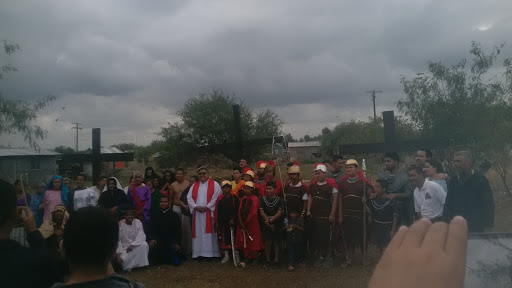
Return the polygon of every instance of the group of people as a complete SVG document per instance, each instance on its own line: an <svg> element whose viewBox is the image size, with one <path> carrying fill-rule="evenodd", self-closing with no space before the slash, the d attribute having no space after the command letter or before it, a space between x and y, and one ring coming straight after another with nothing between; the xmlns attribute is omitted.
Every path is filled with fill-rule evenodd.
<svg viewBox="0 0 512 288"><path fill-rule="evenodd" d="M382 251L388 245L400 226L410 226L415 220L425 218L433 222L448 222L456 216L462 216L466 219L469 232L485 232L494 225L494 202L491 189L485 176L474 170L470 152L457 152L454 156L454 176L442 173L442 165L434 159L429 149L419 149L416 155L416 163L403 172L399 168L398 153L386 153L383 158L386 170L373 183L367 178L358 161L337 156L328 161L314 165L314 178L306 185L298 162L289 163L285 175L286 179L282 183L276 176L276 170L280 170L273 161L259 161L253 171L244 158L232 172L232 179L216 182L210 176L208 168L203 166L197 169L197 175L185 180L185 169L178 168L175 174L167 170L161 179L149 166L144 173L135 172L129 186L123 188L116 178L101 177L93 187L85 187L85 174L76 176L74 188L60 176L54 176L48 184L38 183L35 195L25 194L21 180L14 183L17 206L34 219L34 229L21 226L19 219L8 232L14 239L17 231L27 231L18 241L23 245L33 245L34 240L58 257L66 256L66 232L72 220L87 216L98 217L104 210L116 223L117 230L114 235L104 235L100 237L109 243L115 238L114 252L108 262L126 271L151 264L180 264L189 253L194 259L221 258L221 263L233 261L235 265L244 266L259 258L264 259L265 267L278 267L281 254L286 250L288 271L294 271L297 266L303 266L307 255L313 256L313 266L328 268L333 267L333 256L338 253L345 255L342 267L350 266L356 249L364 251L371 242ZM80 241L74 238L67 238L71 241Z"/></svg>
<svg viewBox="0 0 512 288"><path fill-rule="evenodd" d="M114 177L101 176L93 187L86 187L86 175L80 174L76 176L74 188L72 182L60 176L55 176L47 183L37 183L35 193L31 195L25 192L20 179L13 183L16 191L16 207L28 207L34 215L35 224L44 240L46 248L57 256L61 256L60 245L66 224L71 214L85 207L101 207L107 211L118 221L119 229L119 238L116 254L113 260L114 267L127 271L137 267L147 266L150 262L156 264L171 264L179 265L186 256L187 250L191 252L191 244L183 243L181 238L187 239L186 231L190 231L191 224L185 193L183 198L182 193L199 178L193 175L189 180L185 180L185 170L179 167L174 174L171 170L165 171L162 178L155 173L152 168L148 167L144 174L137 172L130 178L130 184L123 188L118 180ZM29 246L24 227L17 225L10 234L10 238L16 240L24 246Z"/></svg>

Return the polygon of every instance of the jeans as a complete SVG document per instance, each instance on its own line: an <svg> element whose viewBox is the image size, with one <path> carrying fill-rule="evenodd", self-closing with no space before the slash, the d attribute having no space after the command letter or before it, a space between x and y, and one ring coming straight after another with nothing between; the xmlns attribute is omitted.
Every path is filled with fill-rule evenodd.
<svg viewBox="0 0 512 288"><path fill-rule="evenodd" d="M300 243L289 243L287 244L288 260L288 264L289 266L293 266L300 262L301 257L301 250L303 247L304 246Z"/></svg>

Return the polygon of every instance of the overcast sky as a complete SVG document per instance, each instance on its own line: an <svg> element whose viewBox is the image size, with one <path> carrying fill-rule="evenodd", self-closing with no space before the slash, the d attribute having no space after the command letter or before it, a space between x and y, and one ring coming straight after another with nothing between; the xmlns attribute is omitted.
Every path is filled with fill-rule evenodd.
<svg viewBox="0 0 512 288"><path fill-rule="evenodd" d="M83 123L79 138L80 150L91 146L91 128L102 127L102 145L107 146L122 142L147 144L158 137L155 133L168 122L179 121L176 113L187 99L216 88L235 94L256 109L273 108L285 122L283 131L297 137L320 134L322 128L353 119L365 119L373 114L370 97L364 92L371 89L384 90L377 98L377 112L394 109L396 101L404 96L399 81L402 75L411 77L425 70L428 59L454 63L466 56L472 40L481 42L487 48L510 39L512 31L512 0L470 1L389 0L385 1L241 1L237 0L225 1L22 1L0 0L0 38L14 41L22 46L22 51L11 57L0 56L0 63L9 63L19 67L19 72L7 75L0 83L3 97L31 100L53 93L59 98L41 114L37 123L49 131L48 138L39 144L46 149L61 145L75 147L73 122ZM27 146L19 136L0 135L0 145Z"/></svg>

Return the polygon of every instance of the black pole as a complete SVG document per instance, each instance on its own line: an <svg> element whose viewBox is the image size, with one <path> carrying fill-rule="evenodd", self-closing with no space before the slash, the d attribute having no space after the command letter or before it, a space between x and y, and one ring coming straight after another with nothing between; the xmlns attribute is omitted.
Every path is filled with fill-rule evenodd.
<svg viewBox="0 0 512 288"><path fill-rule="evenodd" d="M233 112L233 121L234 126L235 140L237 144L237 148L238 148L236 152L237 153L235 159L239 161L243 155L242 148L243 150L242 143L241 119L240 110L240 105L236 104L232 106Z"/></svg>
<svg viewBox="0 0 512 288"><path fill-rule="evenodd" d="M101 162L100 163L101 149L101 132L100 128L93 128L92 131L92 153L94 157L93 156L92 167L92 184L95 186L100 176Z"/></svg>
<svg viewBox="0 0 512 288"><path fill-rule="evenodd" d="M376 124L376 97L375 92L377 91L373 90L372 93L373 109L374 117L374 121Z"/></svg>

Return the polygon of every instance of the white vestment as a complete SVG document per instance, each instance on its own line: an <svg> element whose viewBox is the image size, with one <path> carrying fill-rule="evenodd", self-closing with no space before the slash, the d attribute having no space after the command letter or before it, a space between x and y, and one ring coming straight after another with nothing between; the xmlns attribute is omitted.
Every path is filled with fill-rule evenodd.
<svg viewBox="0 0 512 288"><path fill-rule="evenodd" d="M148 260L149 246L146 241L146 236L144 233L142 223L139 219L133 219L132 225L127 225L124 219L119 222L119 241L117 251L123 261L122 264L123 270L129 271L133 268L141 267L149 265ZM136 246L129 252L126 251L129 246Z"/></svg>
<svg viewBox="0 0 512 288"><path fill-rule="evenodd" d="M197 202L194 202L192 197L193 193L193 185L187 197L189 208L192 214L195 215L195 238L192 238L192 258L203 257L220 257L220 252L217 240L217 235L214 226L214 212L218 196L222 193L220 185L216 182L214 182L214 193L209 203L207 203L207 197L208 181L204 182L200 182L197 197ZM211 213L212 225L212 233L206 233L206 213ZM193 209L197 206L205 206L210 210L203 213Z"/></svg>
<svg viewBox="0 0 512 288"><path fill-rule="evenodd" d="M75 211L83 207L96 206L100 195L97 192L90 188L84 188L86 189L79 190L75 190L73 200L73 206Z"/></svg>

